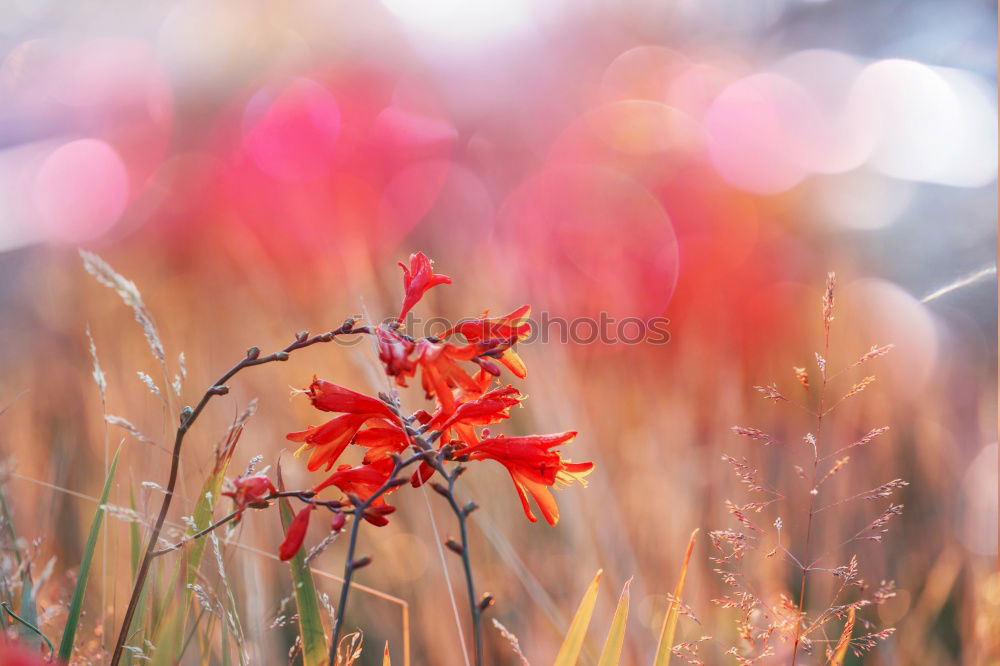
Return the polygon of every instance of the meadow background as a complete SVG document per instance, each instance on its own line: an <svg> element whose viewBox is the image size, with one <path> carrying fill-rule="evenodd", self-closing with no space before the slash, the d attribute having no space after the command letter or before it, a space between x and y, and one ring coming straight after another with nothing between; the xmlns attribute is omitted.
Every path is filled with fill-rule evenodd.
<svg viewBox="0 0 1000 666"><path fill-rule="evenodd" d="M996 5L970 1L579 2L301 2L59 3L5 0L0 25L0 447L14 522L47 580L38 593L44 626L57 636L109 458L124 432L105 426L84 330L89 326L107 379L107 412L131 420L153 443L127 436L110 502L152 513L166 473L175 418L136 376L140 370L164 383L128 308L82 271L77 246L97 252L137 285L157 322L171 363L185 353L182 401L191 402L251 346L278 350L299 330L326 331L354 313L378 320L395 313L400 293L397 262L420 249L457 282L428 294L420 315L502 314L524 303L558 317L669 317L669 344L529 343L520 349L530 373L518 386L533 399L513 414L508 433L579 431L572 458L597 462L590 486L559 493L563 519L556 528L526 522L503 469L476 468L464 490L482 506L471 524L479 587L498 598L492 613L516 634L533 664L550 664L580 595L599 567L606 571L594 626L607 627L617 590L632 576L633 611L624 663L647 663L689 533L733 527L723 502L741 492L721 454L753 455L770 478L784 478L801 459L806 419L761 400L750 385L796 386L792 366L810 366L821 341L821 296L827 270L840 277L831 364L849 363L876 343L897 345L876 371L879 381L835 416L831 434L846 440L884 423L893 429L834 482L844 495L905 477L905 512L883 544L858 550L871 579L896 578L901 592L877 613L899 632L864 661L873 664L998 664L997 483L997 194ZM451 524L442 506L414 497L387 528L363 531L363 550L376 559L358 580L397 599L355 594L348 625L363 628L374 664L384 641L401 650L405 601L414 663L459 664L463 659L428 511L444 538ZM305 401L288 398L316 374L369 393L387 386L368 340L350 346L323 345L244 374L207 411L188 440L174 522L190 511L218 438L253 397L261 402L235 453L233 471L260 453L272 465L290 432L316 420ZM295 630L271 625L290 586L287 567L273 560L281 529L271 513L250 515L226 557L255 663L281 663ZM100 664L129 592L128 523L109 516L88 592L80 654ZM704 537L696 547L685 598L704 625L682 624L682 639L712 633L723 647L733 643L733 614L711 605L720 592ZM857 505L823 524L820 538L830 542L866 518ZM732 424L758 426L791 442L765 449L730 432ZM490 663L511 663L507 643L488 628ZM339 574L343 549L336 543L315 565ZM316 483L285 455L288 485ZM802 515L782 515L788 534L802 534ZM774 592L794 583L776 567L770 580ZM707 663L729 663L711 643L703 648ZM938 295L935 291L971 276L970 284ZM320 576L320 588L334 595L338 583Z"/></svg>

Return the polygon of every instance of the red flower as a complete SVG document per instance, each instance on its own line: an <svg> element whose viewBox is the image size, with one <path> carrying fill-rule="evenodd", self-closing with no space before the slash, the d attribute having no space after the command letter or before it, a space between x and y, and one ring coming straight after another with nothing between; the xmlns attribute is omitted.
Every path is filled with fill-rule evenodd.
<svg viewBox="0 0 1000 666"><path fill-rule="evenodd" d="M409 358L415 346L413 342L403 337L395 331L379 325L375 332L379 359L384 364L387 375L395 377L397 385L406 386L405 378L414 376L417 364Z"/></svg>
<svg viewBox="0 0 1000 666"><path fill-rule="evenodd" d="M387 405L380 400L316 378L306 392L317 409L334 412L347 412L319 426L311 426L305 430L286 434L286 438L291 441L303 443L296 455L307 449L313 449L306 466L312 472L324 466L330 470L361 428L371 419L379 419L383 421L398 422L398 418Z"/></svg>
<svg viewBox="0 0 1000 666"><path fill-rule="evenodd" d="M558 434L517 437L501 437L485 439L475 446L458 452L462 455L468 455L470 460L494 460L504 465L510 474L522 503L526 515L532 523L537 520L528 503L527 495L530 494L550 525L555 525L559 518L559 510L549 488L557 485L565 486L577 481L585 484L584 478L593 470L593 462L573 463L563 459L558 451L551 451L553 447L570 442L578 433L570 431Z"/></svg>
<svg viewBox="0 0 1000 666"><path fill-rule="evenodd" d="M448 430L454 429L467 446L475 446L478 442L473 426L484 426L497 423L510 417L510 408L519 404L524 398L514 386L507 386L484 393L481 397L471 399L458 404L451 416L445 417L443 412L439 411L429 423L429 429L445 431L442 440L447 441Z"/></svg>
<svg viewBox="0 0 1000 666"><path fill-rule="evenodd" d="M368 449L363 460L370 463L389 458L391 454L403 452L410 442L406 433L400 428L394 424L383 422L385 424L375 427L370 427L358 432L353 443Z"/></svg>
<svg viewBox="0 0 1000 666"><path fill-rule="evenodd" d="M318 493L324 489L333 486L339 488L343 493L356 495L363 501L367 500L388 480L393 468L392 462L387 458L379 462L352 467L348 465L342 465L324 481L314 487L314 491ZM387 524L388 520L381 515L373 514L366 514L365 518L368 522L380 526ZM373 501L372 506L386 506L384 495Z"/></svg>
<svg viewBox="0 0 1000 666"><path fill-rule="evenodd" d="M432 263L421 251L410 255L408 269L403 263L399 264L403 271L403 279L405 294L398 320L402 321L410 310L422 297L426 291L435 286L442 284L449 284L453 281L447 275L433 274Z"/></svg>
<svg viewBox="0 0 1000 666"><path fill-rule="evenodd" d="M427 398L436 397L444 417L450 417L458 404L452 390L458 388L461 392L475 396L480 396L485 386L474 379L468 373L458 362L471 360L488 350L492 346L475 343L460 347L446 343L433 343L425 339L419 339L417 343L417 361L422 370L421 379Z"/></svg>
<svg viewBox="0 0 1000 666"><path fill-rule="evenodd" d="M372 413L382 415L392 420L398 419L385 403L378 399L314 377L313 381L306 393L310 398L314 407L322 411L353 413Z"/></svg>
<svg viewBox="0 0 1000 666"><path fill-rule="evenodd" d="M312 511L316 509L315 505L309 504L298 512L290 523L286 532L285 537L279 548L279 556L282 561L286 561L294 557L300 548L306 535Z"/></svg>
<svg viewBox="0 0 1000 666"><path fill-rule="evenodd" d="M255 503L264 501L267 496L278 492L267 477L259 475L244 477L239 475L233 482L233 490L222 491L222 495L232 498L236 504L238 511L235 521L238 522L242 516L242 509Z"/></svg>
<svg viewBox="0 0 1000 666"><path fill-rule="evenodd" d="M531 329L528 319L530 312L530 306L525 305L504 316L496 318L486 318L486 311L478 319L461 322L444 333L442 338L455 333L461 333L469 342L476 342L497 339L507 341L512 345L518 341L524 340L530 335ZM526 377L526 367L521 359L511 346L503 351L499 359L513 374L520 378Z"/></svg>
<svg viewBox="0 0 1000 666"><path fill-rule="evenodd" d="M11 638L4 636L0 641L0 666L51 666L52 663L60 663L58 662L51 662L43 658L37 648L31 649L27 646L22 646L17 643Z"/></svg>

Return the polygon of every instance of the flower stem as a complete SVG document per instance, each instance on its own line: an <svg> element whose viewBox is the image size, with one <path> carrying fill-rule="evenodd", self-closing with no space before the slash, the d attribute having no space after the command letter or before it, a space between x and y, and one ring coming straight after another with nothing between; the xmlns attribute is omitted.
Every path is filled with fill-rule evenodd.
<svg viewBox="0 0 1000 666"><path fill-rule="evenodd" d="M111 666L117 666L122 656L131 626L148 573L156 552L156 547L173 498L178 476L180 457L185 436L213 396L228 393L227 381L246 368L276 361L286 361L291 352L322 342L329 342L339 335L371 333L368 327L354 327L354 319L349 319L337 329L311 337L304 333L297 336L295 341L280 351L261 357L257 348L251 349L245 357L224 374L206 390L193 410L189 406L181 412L181 420L175 435L168 480L158 516L156 520L139 567L111 660Z"/></svg>
<svg viewBox="0 0 1000 666"><path fill-rule="evenodd" d="M394 463L393 471L376 491L352 510L353 517L345 561L345 566L342 586L335 617L335 624L329 650L329 664L336 664L337 649L343 625L344 615L352 577L355 570L355 556L358 532L366 511L374 502L389 490L397 485L396 481L400 471L417 461L426 459L426 452L422 450L404 460L397 458Z"/></svg>

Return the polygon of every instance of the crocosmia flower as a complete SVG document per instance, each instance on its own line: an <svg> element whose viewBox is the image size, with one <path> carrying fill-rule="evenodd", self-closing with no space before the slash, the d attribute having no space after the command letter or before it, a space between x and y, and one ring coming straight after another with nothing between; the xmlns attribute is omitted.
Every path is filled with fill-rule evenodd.
<svg viewBox="0 0 1000 666"><path fill-rule="evenodd" d="M396 378L397 385L406 387L406 378L414 375L416 368L416 362L409 357L415 347L415 343L407 339L397 332L385 326L379 326L375 331L376 341L379 358L385 368L386 374Z"/></svg>
<svg viewBox="0 0 1000 666"><path fill-rule="evenodd" d="M398 422L398 418L387 405L380 400L345 388L324 380L315 379L306 393L318 410L334 412L348 412L318 426L311 426L305 430L289 433L285 436L290 441L303 443L296 455L305 450L312 450L306 466L311 472L325 466L327 470L331 469L346 448L365 424L373 420Z"/></svg>
<svg viewBox="0 0 1000 666"><path fill-rule="evenodd" d="M434 286L452 283L451 277L433 273L432 262L421 251L410 255L408 267L401 263L399 265L403 270L403 279L405 294L398 320L402 321L415 304L423 297L424 293Z"/></svg>
<svg viewBox="0 0 1000 666"><path fill-rule="evenodd" d="M239 521L242 516L242 509L255 503L264 501L266 497L277 492L270 480L266 477L261 475L246 476L239 476L233 482L233 490L222 491L222 495L233 499L237 507L238 512L235 521Z"/></svg>
<svg viewBox="0 0 1000 666"><path fill-rule="evenodd" d="M486 313L476 319L463 321L444 333L443 338L458 332L470 342L478 342L493 339L507 341L508 346L499 357L499 361L505 365L513 374L520 378L526 377L527 370L522 360L513 348L514 343L524 340L530 335L531 327L528 319L530 315L530 306L525 305L504 316L495 318L488 318Z"/></svg>
<svg viewBox="0 0 1000 666"><path fill-rule="evenodd" d="M531 522L538 520L531 509L527 496L531 495L547 522L554 527L559 519L559 509L549 489L554 486L567 486L577 481L585 485L585 477L594 469L594 462L574 463L562 458L559 452L551 450L557 446L568 443L578 434L571 431L558 434L517 437L500 437L484 439L476 446L459 451L460 455L468 455L469 460L494 460L504 465L510 474L520 498L526 515Z"/></svg>
<svg viewBox="0 0 1000 666"><path fill-rule="evenodd" d="M336 487L346 494L354 494L363 501L370 497L388 480L393 468L392 460L387 459L375 463L356 466L342 465L337 470L314 488L317 493L329 487ZM384 518L384 514L377 512L365 514L365 518L368 522L380 526L387 524L388 520ZM383 494L372 502L372 507L382 507L387 506Z"/></svg>

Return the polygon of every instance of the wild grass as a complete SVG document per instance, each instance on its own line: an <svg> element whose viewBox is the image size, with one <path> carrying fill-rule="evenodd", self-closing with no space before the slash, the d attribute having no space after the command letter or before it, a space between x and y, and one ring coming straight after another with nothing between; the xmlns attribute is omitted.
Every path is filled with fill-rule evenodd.
<svg viewBox="0 0 1000 666"><path fill-rule="evenodd" d="M552 663L569 625L581 584L578 574L606 567L603 586L613 581L619 601L591 606L590 631L567 663L651 663L662 654L657 645L669 647L667 660L715 663L851 663L856 651L867 655L865 663L887 663L875 644L889 636L881 624L897 592L888 583L891 557L869 548L880 539L896 555L903 547L881 532L907 516L900 515L897 496L911 491L897 475L911 478L919 458L890 469L901 448L892 407L865 370L888 350L877 346L835 369L824 351L810 366L793 369L786 381L763 387L760 393L791 416L759 416L766 423L738 427L734 432L753 447L747 451L727 453L723 465L748 497L734 500L725 509L735 524L700 545L718 547L716 564L729 591L716 595L699 545L685 567L684 590L674 589L684 560L684 538L694 525L712 526L718 518L710 507L732 490L708 471L721 447L708 429L683 424L695 388L643 398L664 405L649 421L681 415L666 443L685 442L699 429L700 448L682 445L667 462L683 469L685 455L699 463L705 485L667 489L645 476L661 450L652 445L634 460L611 461L607 479L619 489L613 500L629 518L611 525L602 513L605 499L592 510L567 513L559 539L535 538L502 514L518 510L500 499L469 536L484 560L484 585L501 600L494 615L512 628L486 637L486 653L490 663ZM296 597L302 584L316 589L314 608L327 638L334 620L329 599L341 589L335 575L325 572L342 554L342 541L314 554L310 583L301 583L272 553L281 535L249 527L213 532L194 557L191 547L180 548L167 565L154 570L129 635L124 661L131 663L267 663L263 654L304 663L301 603ZM94 363L90 390L116 412L106 422L128 435L109 500L82 503L85 527L104 509L108 548L98 539L86 587L72 661L76 663L106 663L116 624L121 622L127 581L134 576L163 491L165 437L156 415L189 394L187 372L208 384L204 358L185 369L162 341L165 368L149 340L150 326L160 340L161 333L141 300L147 319L136 317L152 368L117 369L119 354L103 326L93 326L103 365ZM36 627L59 646L74 590L83 573L68 579L60 571L84 569L81 557L63 554L53 566L52 533L44 523L15 519L31 514L30 492L24 490L33 474L6 475L3 489L14 492L11 515L3 518L5 568L0 592L27 625L5 612L2 626L47 654L44 642L30 627ZM186 465L187 488L176 488L176 505L165 522L162 548L184 541L206 525L206 506L219 519L218 492L205 485L215 474L216 440L224 451L229 434L243 430L243 449L222 472L225 477L266 451L289 421L275 425L274 403L260 403L256 416L250 404L265 386L256 378L234 400L231 408L209 416ZM385 587L384 600L360 601L340 648L342 662L383 663L389 640L390 662L409 663L405 622L409 606L446 608L439 571L434 585L395 579L395 571L371 580ZM933 579L941 589L926 588L912 577L914 569L901 582L924 620L923 635L891 640L884 654L919 649L919 640L932 641L940 610L956 594L962 578L948 573L947 544ZM415 663L461 663L452 622L432 621L425 611L414 618ZM629 389L596 383L587 401L616 405L625 416L611 414L616 429L632 418ZM536 582L518 576L516 562L486 544L512 538ZM539 609L511 601L538 594L565 615L565 625L552 622ZM489 496L486 483L469 484L477 498ZM560 552L562 539L573 554L552 560L545 553ZM799 421L823 414L802 432L792 434ZM613 549L601 534L627 534ZM100 583L97 569L111 563L107 586ZM590 363L588 373L608 376L600 361ZM547 389L542 378L533 385L544 400ZM646 513L671 501L671 513ZM268 573L248 585L248 570ZM616 403L609 397L611 387L624 391ZM861 521L861 507L880 508ZM611 425L598 422L594 441ZM683 616L697 613L702 627ZM524 420L543 418L525 409ZM104 474L90 485L96 495ZM123 389L123 377L131 376L132 388ZM91 442L99 457L100 434ZM667 638L666 626L674 624L675 636ZM726 600L714 610L710 598Z"/></svg>

